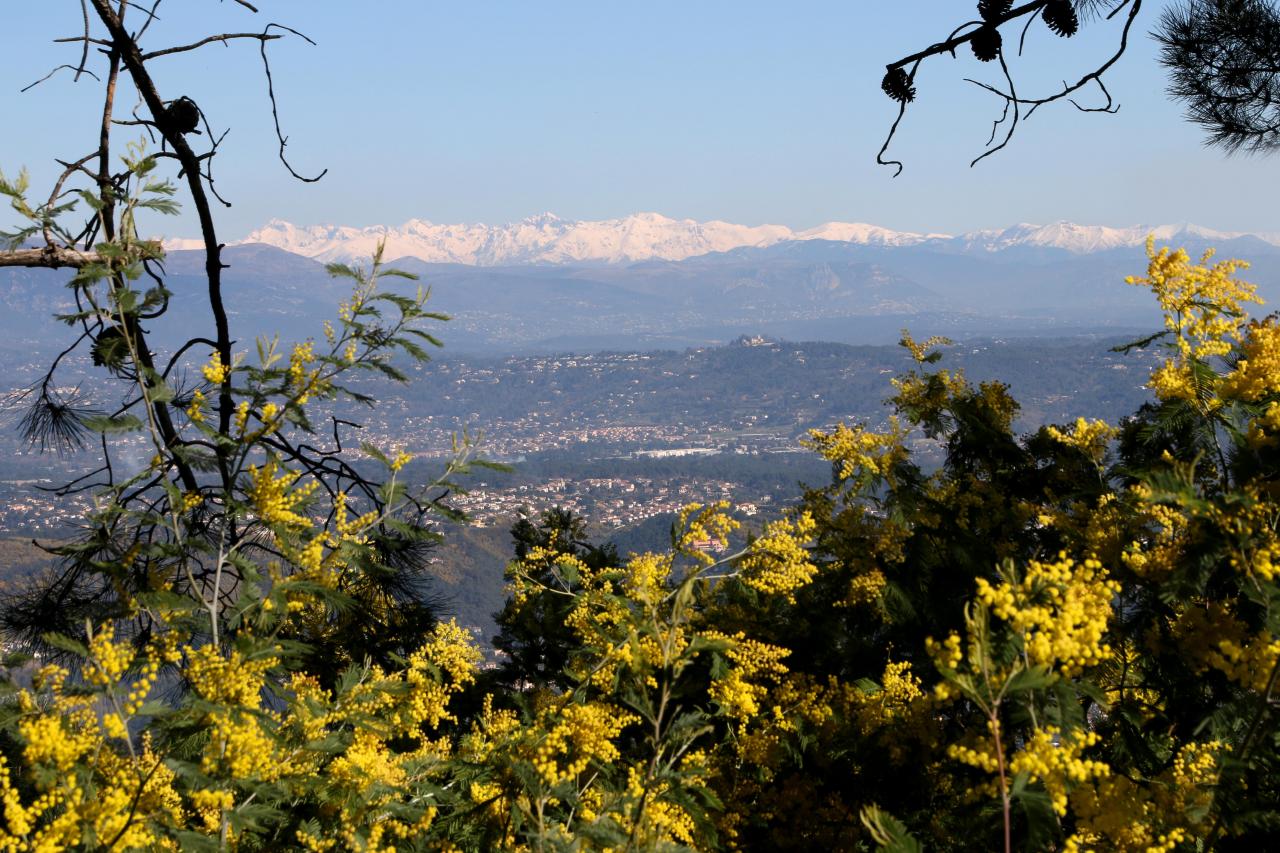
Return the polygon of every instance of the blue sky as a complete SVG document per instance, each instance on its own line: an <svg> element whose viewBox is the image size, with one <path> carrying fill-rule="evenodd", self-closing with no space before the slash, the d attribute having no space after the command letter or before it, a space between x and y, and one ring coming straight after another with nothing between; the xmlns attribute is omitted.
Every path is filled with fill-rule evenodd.
<svg viewBox="0 0 1280 853"><path fill-rule="evenodd" d="M1162 4L1144 10L1140 35L1108 81L1122 110L1113 116L1083 115L1067 105L1043 110L1021 128L1010 148L970 170L996 116L996 101L960 79L997 72L965 55L928 62L893 152L908 165L899 179L873 161L895 109L878 87L884 64L945 36L969 4L945 0L768 3L712 0L638 3L381 0L360 6L292 0L260 0L257 16L230 2L166 0L146 44L153 49L219 31L254 30L273 20L297 27L318 42L280 41L270 48L290 155L299 171L331 170L319 185L294 183L278 165L256 43L245 42L156 61L153 68L164 97L191 95L219 126L232 127L216 170L220 189L235 205L218 220L230 240L275 216L299 223L397 224L413 216L438 222L505 222L548 210L568 218L597 219L650 209L671 216L808 227L830 220L867 221L901 230L952 231L1061 219L1112 225L1188 221L1221 229L1280 231L1280 158L1233 157L1202 147L1200 134L1163 95L1163 78L1147 35ZM0 110L8 128L0 139L0 166L9 174L26 165L38 183L52 174L51 157L77 158L93 148L97 85L63 73L25 95L17 90L78 51L49 41L78 30L79 4L65 0L7 8L0 36ZM1115 27L1096 23L1068 43L1035 27L1020 77L1022 91L1050 90L1110 51ZM185 221L164 223L171 235L193 231Z"/></svg>

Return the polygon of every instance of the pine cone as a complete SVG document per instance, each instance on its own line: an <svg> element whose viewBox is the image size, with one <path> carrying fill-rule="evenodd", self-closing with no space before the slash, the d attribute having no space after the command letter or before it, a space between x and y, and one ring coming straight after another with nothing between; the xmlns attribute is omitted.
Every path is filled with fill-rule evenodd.
<svg viewBox="0 0 1280 853"><path fill-rule="evenodd" d="M171 129L181 134L187 134L195 132L198 127L200 116L199 107L189 98L184 96L170 103L166 110L166 121Z"/></svg>
<svg viewBox="0 0 1280 853"><path fill-rule="evenodd" d="M95 339L90 350L93 364L97 366L105 366L114 369L123 364L128 352L128 347L126 339L120 329L114 326L108 326L99 333Z"/></svg>
<svg viewBox="0 0 1280 853"><path fill-rule="evenodd" d="M985 24L975 32L970 44L975 57L981 61L988 62L998 57L1002 42L1000 34L996 28Z"/></svg>
<svg viewBox="0 0 1280 853"><path fill-rule="evenodd" d="M1079 21L1071 0L1052 0L1044 6L1041 14L1047 26L1057 35L1068 38L1072 36L1078 31Z"/></svg>
<svg viewBox="0 0 1280 853"><path fill-rule="evenodd" d="M1012 4L1012 0L979 0L977 8L982 19L988 23L999 18L1006 14L1011 10Z"/></svg>
<svg viewBox="0 0 1280 853"><path fill-rule="evenodd" d="M907 74L901 67L888 69L882 81L882 89L891 99L903 103L913 102L916 92L915 88L911 84Z"/></svg>

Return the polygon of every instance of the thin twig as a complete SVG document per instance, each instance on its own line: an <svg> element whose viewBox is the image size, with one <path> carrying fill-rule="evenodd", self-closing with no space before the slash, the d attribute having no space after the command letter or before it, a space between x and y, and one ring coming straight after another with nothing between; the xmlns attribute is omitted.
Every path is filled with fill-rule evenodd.
<svg viewBox="0 0 1280 853"><path fill-rule="evenodd" d="M904 165L901 161L884 159L884 155L892 141L905 114L907 104L907 100L901 100L899 104L898 112L884 141L876 157L877 165L891 165L896 167L893 177L897 177L903 171ZM916 61L908 75L907 87L909 88L914 79L920 64L920 60Z"/></svg>
<svg viewBox="0 0 1280 853"><path fill-rule="evenodd" d="M293 177L301 181L310 183L318 181L327 174L327 167L317 175L309 178L297 173L287 159L284 152L287 143L287 139L282 132L279 119L277 102L274 91L272 74L266 50L266 39L260 42L260 51L268 87L268 94L270 101L274 125L279 144L278 156L282 163ZM305 35L289 27L271 22L263 31L263 36L273 27L285 30L303 39L314 46L315 42Z"/></svg>
<svg viewBox="0 0 1280 853"><path fill-rule="evenodd" d="M139 41L143 36L153 21L159 20L156 11L162 0L155 0L149 10L143 10L147 17L147 19L139 30L132 35L134 41Z"/></svg>
<svg viewBox="0 0 1280 853"><path fill-rule="evenodd" d="M82 55L73 79L77 83L84 72L88 57L88 53L90 40L90 23L88 10L86 0L80 0L83 23L83 36Z"/></svg>
<svg viewBox="0 0 1280 853"><path fill-rule="evenodd" d="M1020 118L1020 105L1011 75L1004 57L1003 49L999 49L998 57L1009 88L1010 97L1006 102L1004 114L993 126L991 139L993 139L998 125L1004 122L1009 113L1010 105L1012 109L1012 115L1005 138L997 145L990 147L970 163L970 168L974 167L977 163L1007 146L1015 131Z"/></svg>
<svg viewBox="0 0 1280 853"><path fill-rule="evenodd" d="M19 91L24 93L46 81L60 70L82 71L92 77L96 80L100 80L95 73L86 69L77 69L77 67L69 64L62 64L54 68L43 77L24 87Z"/></svg>

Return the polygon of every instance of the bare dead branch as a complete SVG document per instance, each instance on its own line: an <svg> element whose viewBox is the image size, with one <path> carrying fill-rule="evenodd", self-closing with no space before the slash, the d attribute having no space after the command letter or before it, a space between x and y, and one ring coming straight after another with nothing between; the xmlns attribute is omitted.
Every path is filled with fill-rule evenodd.
<svg viewBox="0 0 1280 853"><path fill-rule="evenodd" d="M261 33L224 33L143 54L139 39L155 19L162 0L81 0L82 13L91 8L100 23L86 25L82 35L59 41L81 47L81 72L91 53L105 56L105 97L97 150L84 158L59 160L61 171L46 207L64 211L76 191L94 196L92 208L78 237L56 225L45 236L46 247L0 253L0 266L77 267L110 260L89 249L98 237L110 244L120 236L122 199L133 198L135 170L110 171L113 124L138 124L159 144L154 157L176 160L177 178L186 182L200 225L214 334L192 338L162 362L163 374L155 372L157 356L147 344L147 326L169 308L162 267L156 259L143 260L143 271L155 281L143 308L107 318L97 300L98 287L77 285L72 291L78 313L68 316L80 336L67 352L91 342L102 366L128 383L132 392L112 404L120 406L112 418L147 411L157 437L170 450L147 476L118 483L106 435L98 436L103 458L91 471L52 490L62 496L109 488L121 503L144 513L165 511L169 482L206 498L205 507L215 507L218 493L229 495L236 487L236 460L229 457L228 442L186 438L176 427L173 412L189 405L192 389L187 379L192 346L210 346L229 364L231 342L221 286L224 264L210 209L215 201L225 204L214 182L213 162L228 131L214 132L202 110L198 115L206 136L194 137L196 122L174 114L173 100L163 99L149 60L192 51L216 42L256 38L259 43L282 164L297 179L310 182L325 176L303 177L289 164L266 44L293 34L313 45L313 40L287 26L269 23ZM378 506L381 493L356 464L343 458L343 432L358 425L332 417L333 443L277 435L267 445L300 469L315 474L332 497L341 489ZM88 401L74 396L48 397L30 431L35 437L50 436L73 448L82 446L83 410ZM51 596L45 596L43 614L72 599L82 607L109 605L111 593L86 566L92 558L68 557L73 572ZM112 521L85 534L103 559L116 559L133 545L157 541L157 529L126 531ZM195 539L211 532L213 519L225 526L216 533L274 554L264 543L253 544L255 528L226 515L226 501L202 520L196 512L187 531ZM116 111L128 116L128 108L116 103L116 82L123 71L140 95L129 122L116 119ZM217 387L217 429L227 436L233 409L229 379ZM129 334L131 360L121 364L106 361L110 333ZM146 386L154 387L164 376L177 396L159 402L148 397ZM167 566L148 557L136 564L140 576ZM121 274L107 274L104 283L108 289L129 286ZM49 630L39 619L22 622L23 630ZM126 10L140 9L139 20L125 30ZM408 497L420 521L425 508L417 496ZM208 571L197 566L192 576L202 578ZM233 0L251 11L258 11L250 2ZM231 589L224 587L220 594L229 600ZM100 24L106 36L93 35Z"/></svg>
<svg viewBox="0 0 1280 853"><path fill-rule="evenodd" d="M213 174L213 159L230 130L228 127L219 135L215 136L206 116L201 109L199 118L204 122L205 130L211 140L210 150L198 156L196 161L206 163L206 168L202 175L206 181L213 196L226 208L232 207L231 203L218 192Z"/></svg>
<svg viewBox="0 0 1280 853"><path fill-rule="evenodd" d="M225 33L209 36L193 43L150 52L142 55L143 62L159 57L192 51L211 43L218 42L225 44L229 41L239 39L252 39L262 41L268 41L282 38L282 35L272 35L265 33Z"/></svg>
<svg viewBox="0 0 1280 853"><path fill-rule="evenodd" d="M84 171L92 177L94 176L83 167L85 163L97 156L96 150L72 163L57 161L64 167L64 171L60 174L56 181L46 204L46 208L53 208L62 194L62 189L67 179L77 171ZM53 239L50 229L50 224L46 222L43 229L43 235L47 245L53 245Z"/></svg>
<svg viewBox="0 0 1280 853"><path fill-rule="evenodd" d="M92 0L95 10L110 34L115 45L114 50L119 56L158 127L167 142L179 156L198 217L205 246L209 304L214 317L219 355L225 363L231 363L229 324L221 291L221 245L218 241L210 207L196 156L182 134L164 126L165 105L146 67L141 51L125 30L123 23L106 0ZM225 433L229 428L233 405L228 386L224 383L219 398L219 430ZM224 472L224 480L228 479L230 473Z"/></svg>
<svg viewBox="0 0 1280 853"><path fill-rule="evenodd" d="M1025 46L1025 38L1031 26L1039 16L1039 10L1029 15L1020 35L1018 51L1018 55L1021 56Z"/></svg>
<svg viewBox="0 0 1280 853"><path fill-rule="evenodd" d="M108 48L110 47L110 42L105 40L91 37L87 38L82 36L64 37L53 39L53 43L59 44L66 43L71 43L86 42Z"/></svg>
<svg viewBox="0 0 1280 853"><path fill-rule="evenodd" d="M104 202L103 215L91 221L89 235L86 235L86 248L88 248L88 236L94 234L99 222L103 222L110 233L114 228L114 195L111 191L110 168L110 136L120 64L119 52L113 48L108 51L108 73L105 87L102 117L99 126L97 182L100 196Z"/></svg>
<svg viewBox="0 0 1280 853"><path fill-rule="evenodd" d="M102 261L101 257L95 252L83 252L63 247L49 246L43 248L23 249L4 252L0 252L0 267L56 268L78 268Z"/></svg>

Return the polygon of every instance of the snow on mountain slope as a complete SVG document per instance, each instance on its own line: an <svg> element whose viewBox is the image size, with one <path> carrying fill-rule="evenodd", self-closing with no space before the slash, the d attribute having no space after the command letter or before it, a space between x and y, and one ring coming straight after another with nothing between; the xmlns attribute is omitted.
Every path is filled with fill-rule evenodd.
<svg viewBox="0 0 1280 853"><path fill-rule="evenodd" d="M1185 223L1155 226L1112 227L1059 222L1046 225L1020 224L1001 230L976 231L956 236L895 231L870 224L831 222L798 232L782 225L745 226L721 221L676 220L656 213L637 213L624 218L595 221L564 220L548 212L506 225L464 224L437 224L415 218L398 227L381 225L360 228L328 225L302 226L274 219L236 244L263 243L322 261L368 258L380 240L385 240L387 258L415 257L425 261L485 266L536 263L558 264L576 262L622 263L644 260L675 260L745 247L764 247L787 241L825 240L880 247L906 247L924 244L938 248L981 254L1022 247L1059 249L1079 254L1141 246L1150 232L1159 240L1194 239L1223 241L1249 235L1280 246L1280 235L1222 232ZM171 248L189 248L188 240L170 241Z"/></svg>
<svg viewBox="0 0 1280 853"><path fill-rule="evenodd" d="M580 262L587 261L614 263L653 259L674 260L744 247L761 247L796 239L828 239L880 245L909 245L925 241L928 236L893 231L866 224L830 223L801 233L780 225L745 226L721 221L676 220L654 213L638 213L624 218L599 221L571 221L546 213L506 225L441 225L414 219L398 227L297 226L279 219L251 233L239 244L264 243L323 261L368 257L380 239L385 239L387 257L413 256L425 261L483 265Z"/></svg>
<svg viewBox="0 0 1280 853"><path fill-rule="evenodd" d="M913 245L930 240L943 240L950 239L949 235L941 234L932 234L924 235L907 232L897 232L877 226L860 223L828 222L814 228L795 233L790 239L801 240L811 240L815 239L881 246L900 246Z"/></svg>
<svg viewBox="0 0 1280 853"><path fill-rule="evenodd" d="M1023 223L1005 229L970 232L954 239L966 250L992 252L1018 247L1055 248L1082 254L1143 245L1148 235L1153 234L1157 241L1172 241L1177 238L1222 241L1247 236L1255 236L1270 242L1276 242L1262 235L1249 235L1243 232L1222 232L1187 223L1150 226L1114 227L1077 224L1063 221L1041 226Z"/></svg>

